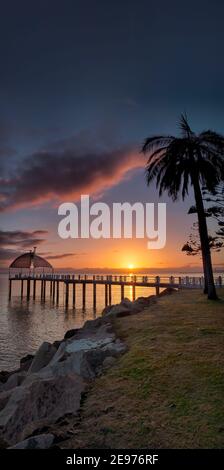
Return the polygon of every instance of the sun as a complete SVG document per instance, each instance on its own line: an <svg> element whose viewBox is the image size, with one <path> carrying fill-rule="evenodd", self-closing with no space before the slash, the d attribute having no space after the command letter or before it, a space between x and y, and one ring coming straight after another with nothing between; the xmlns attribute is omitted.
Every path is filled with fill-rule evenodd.
<svg viewBox="0 0 224 470"><path fill-rule="evenodd" d="M128 269L134 269L134 264L130 263L129 265L128 263Z"/></svg>

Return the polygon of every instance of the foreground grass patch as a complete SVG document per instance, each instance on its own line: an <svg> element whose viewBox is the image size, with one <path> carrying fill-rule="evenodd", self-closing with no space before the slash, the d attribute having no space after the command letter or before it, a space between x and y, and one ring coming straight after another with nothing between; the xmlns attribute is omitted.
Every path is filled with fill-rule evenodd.
<svg viewBox="0 0 224 470"><path fill-rule="evenodd" d="M137 448L201 448L224 447L224 293L222 289L219 302L208 301L204 295L197 291L183 291L171 296L164 297L144 313L116 320L114 326L118 335L128 344L128 352L118 360L116 364L94 382L82 407L81 420L73 437L63 446L77 448Z"/></svg>

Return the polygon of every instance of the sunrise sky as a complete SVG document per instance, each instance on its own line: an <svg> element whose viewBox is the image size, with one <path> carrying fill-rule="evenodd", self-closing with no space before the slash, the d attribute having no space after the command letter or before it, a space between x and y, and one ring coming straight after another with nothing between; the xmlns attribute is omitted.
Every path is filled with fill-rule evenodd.
<svg viewBox="0 0 224 470"><path fill-rule="evenodd" d="M186 214L193 201L192 195L184 202L172 203L167 196L161 197L160 202L167 202L167 243L165 249L148 251L145 240L63 240L58 237L57 229L60 218L57 213L58 206L62 201L78 202L81 194L90 194L92 200L103 201L110 205L114 202L159 202L156 186L146 187L144 172L145 158L138 153L145 136L157 133L179 133L177 122L181 112L187 112L192 127L197 131L210 128L224 133L224 64L222 59L224 35L223 24L224 5L223 1L191 0L187 2L158 0L154 2L147 0L115 0L111 3L100 0L41 0L37 2L9 0L1 6L0 27L0 51L1 63L0 86L0 169L1 173L0 200L1 215L0 248L1 267L6 267L13 258L36 245L38 253L44 256L56 267L124 268L189 269L200 267L200 259L187 256L180 251L186 240L196 216ZM214 254L214 267L224 266L220 254Z"/></svg>

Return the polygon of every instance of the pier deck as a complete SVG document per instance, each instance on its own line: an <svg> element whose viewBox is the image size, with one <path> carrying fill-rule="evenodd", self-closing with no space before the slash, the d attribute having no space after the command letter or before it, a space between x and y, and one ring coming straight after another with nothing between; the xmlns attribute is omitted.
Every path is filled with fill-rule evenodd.
<svg viewBox="0 0 224 470"><path fill-rule="evenodd" d="M168 277L164 276L153 276L125 275L104 275L70 274L40 274L29 272L30 273L9 274L9 299L11 299L12 293L12 283L16 281L21 283L21 297L23 297L24 289L24 280L26 283L26 296L29 301L31 293L31 281L32 283L32 290L33 300L36 296L36 283L41 282L41 299L46 300L46 284L50 282L50 296L54 301L58 302L60 285L63 284L65 288L65 304L68 305L70 291L69 286L72 285L73 287L72 297L74 306L76 299L76 285L82 285L82 296L83 306L85 306L86 294L86 286L90 284L93 285L93 306L96 307L96 298L97 294L96 285L105 285L105 305L111 304L112 290L112 286L120 286L121 290L121 301L124 297L124 289L126 285L132 287L132 295L134 301L135 295L136 287L155 288L156 295L159 295L161 289L171 287L177 289L186 289L197 288L202 289L204 284L204 277L190 277L186 276L182 277L172 276ZM216 287L223 287L223 280L221 276L215 278Z"/></svg>

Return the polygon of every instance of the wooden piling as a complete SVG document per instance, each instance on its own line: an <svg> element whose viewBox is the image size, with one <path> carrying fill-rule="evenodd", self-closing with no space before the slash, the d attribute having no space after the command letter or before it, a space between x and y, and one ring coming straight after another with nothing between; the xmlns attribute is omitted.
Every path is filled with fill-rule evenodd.
<svg viewBox="0 0 224 470"><path fill-rule="evenodd" d="M111 284L108 285L109 291L109 305L111 305L112 299L112 288Z"/></svg>
<svg viewBox="0 0 224 470"><path fill-rule="evenodd" d="M12 281L13 280L9 279L9 300L11 300L12 288Z"/></svg>
<svg viewBox="0 0 224 470"><path fill-rule="evenodd" d="M83 289L82 293L83 301L83 309L85 307L86 301L86 283L83 283Z"/></svg>
<svg viewBox="0 0 224 470"><path fill-rule="evenodd" d="M55 280L53 280L53 288L52 299L54 303L55 300Z"/></svg>
<svg viewBox="0 0 224 470"><path fill-rule="evenodd" d="M155 282L156 295L159 296L160 290L160 278L161 277L157 276L156 275Z"/></svg>
<svg viewBox="0 0 224 470"><path fill-rule="evenodd" d="M136 287L137 286L133 285L133 302L135 300L136 296Z"/></svg>
<svg viewBox="0 0 224 470"><path fill-rule="evenodd" d="M68 307L69 299L69 284L67 281L65 284L66 291L65 289L65 303L66 307Z"/></svg>
<svg viewBox="0 0 224 470"><path fill-rule="evenodd" d="M108 304L108 284L105 284L105 306L109 305Z"/></svg>
<svg viewBox="0 0 224 470"><path fill-rule="evenodd" d="M43 280L41 280L41 301L43 297Z"/></svg>
<svg viewBox="0 0 224 470"><path fill-rule="evenodd" d="M125 285L121 284L121 300L125 299L124 298L124 286Z"/></svg>
<svg viewBox="0 0 224 470"><path fill-rule="evenodd" d="M44 280L43 283L43 301L45 301L46 297L46 280Z"/></svg>
<svg viewBox="0 0 224 470"><path fill-rule="evenodd" d="M21 298L23 298L24 282L23 278L21 281Z"/></svg>
<svg viewBox="0 0 224 470"><path fill-rule="evenodd" d="M36 295L36 279L34 279L33 282L33 298L35 301Z"/></svg>
<svg viewBox="0 0 224 470"><path fill-rule="evenodd" d="M27 300L31 299L30 298L30 279L27 279Z"/></svg>
<svg viewBox="0 0 224 470"><path fill-rule="evenodd" d="M96 308L96 283L94 283L93 286L93 307L95 311Z"/></svg>
<svg viewBox="0 0 224 470"><path fill-rule="evenodd" d="M74 281L73 286L73 306L75 306L76 300L76 285Z"/></svg>
<svg viewBox="0 0 224 470"><path fill-rule="evenodd" d="M57 281L56 288L56 302L58 305L59 301L59 281Z"/></svg>

